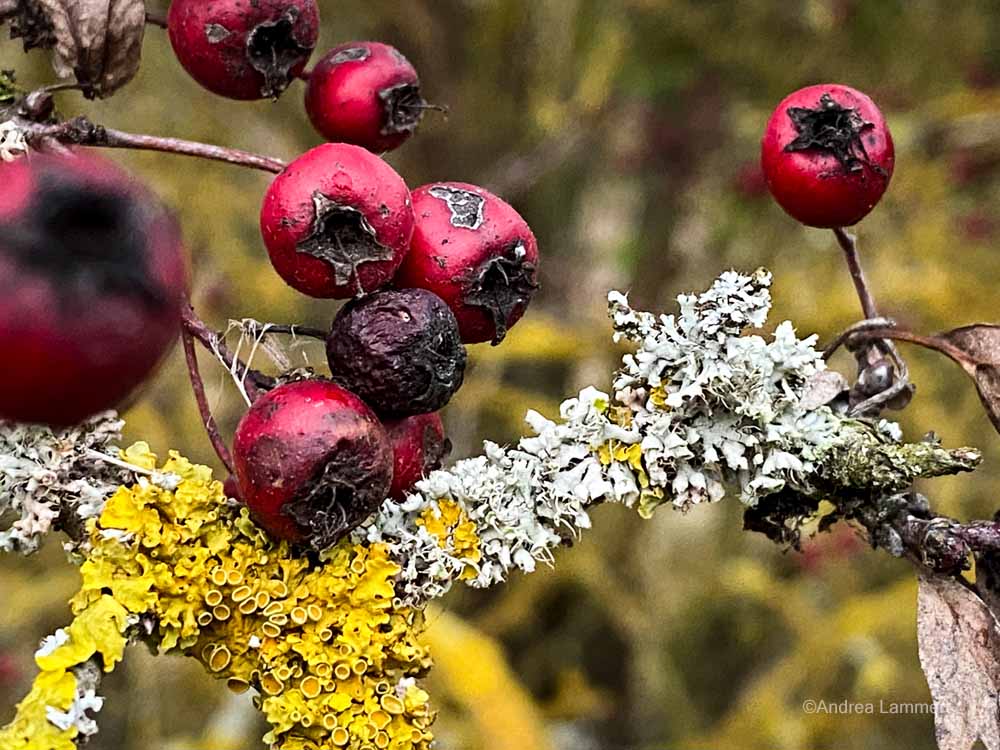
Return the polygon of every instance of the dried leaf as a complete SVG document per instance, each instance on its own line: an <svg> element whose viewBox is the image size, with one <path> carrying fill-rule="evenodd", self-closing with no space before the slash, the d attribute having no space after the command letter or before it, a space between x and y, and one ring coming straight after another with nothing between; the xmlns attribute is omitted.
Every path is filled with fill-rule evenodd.
<svg viewBox="0 0 1000 750"><path fill-rule="evenodd" d="M996 430L1000 433L1000 326L987 324L977 324L956 329L934 338L946 345L946 353L957 361L975 381L982 402Z"/></svg>
<svg viewBox="0 0 1000 750"><path fill-rule="evenodd" d="M918 609L918 636L920 661L933 697L937 743L940 750L969 750L980 739L988 750L1000 750L1000 622L977 595L951 578L921 576L919 582Z"/></svg>
<svg viewBox="0 0 1000 750"><path fill-rule="evenodd" d="M801 407L808 410L816 409L831 402L843 392L848 390L849 385L845 377L837 371L829 370L823 370L814 374L809 380L804 394L801 400Z"/></svg>
<svg viewBox="0 0 1000 750"><path fill-rule="evenodd" d="M133 77L139 67L142 41L145 27L145 8L143 0L31 0L41 7L51 23L55 39L53 67L60 78L75 75L88 93L101 97L109 96Z"/></svg>

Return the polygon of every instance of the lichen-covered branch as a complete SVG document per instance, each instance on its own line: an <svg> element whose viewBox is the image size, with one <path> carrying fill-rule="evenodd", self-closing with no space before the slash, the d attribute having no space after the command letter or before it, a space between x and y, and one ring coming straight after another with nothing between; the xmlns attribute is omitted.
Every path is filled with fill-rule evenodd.
<svg viewBox="0 0 1000 750"><path fill-rule="evenodd" d="M24 743L33 733L66 741L91 728L81 718L62 730L63 716L87 717L96 706L89 692L80 697L67 675L98 653L105 671L117 661L118 647L134 631L163 651L189 654L236 690L255 689L256 703L272 726L265 740L281 750L353 747L429 748L433 713L417 681L430 666L430 656L418 640L424 605L459 582L482 588L502 581L513 570L530 571L590 525L589 508L598 503L621 503L647 517L663 504L683 510L733 494L746 506L746 526L793 545L803 521L816 515L822 498L836 509L820 523L844 519L864 525L875 543L936 570L957 570L970 552L1000 548L998 526L982 522L964 525L936 517L910 490L913 480L973 470L980 456L972 449L948 450L931 442L903 443L898 425L849 417L813 338L799 339L790 323L782 323L769 338L757 334L770 308L770 274L752 274L724 273L705 294L680 296L677 315L659 316L632 310L620 293L609 296L616 338L634 344L613 381L612 396L590 387L562 405L558 421L529 412L530 436L507 448L487 442L484 454L430 474L402 501L387 500L373 517L315 560L267 538L207 470L174 455L161 467L142 443L114 458L107 453L107 427L60 434L7 425L0 434L0 499L17 517L8 547L29 552L56 516L76 514L82 586L72 605L77 620L41 650L39 682L0 741L0 750L42 747ZM81 482L113 468L127 472L116 488L104 478L88 490L92 502L81 502ZM30 483L45 470L54 481Z"/></svg>

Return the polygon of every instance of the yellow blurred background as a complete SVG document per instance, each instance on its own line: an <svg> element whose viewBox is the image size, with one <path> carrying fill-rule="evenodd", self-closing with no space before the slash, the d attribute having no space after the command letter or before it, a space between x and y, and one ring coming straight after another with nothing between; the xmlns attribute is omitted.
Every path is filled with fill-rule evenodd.
<svg viewBox="0 0 1000 750"><path fill-rule="evenodd" d="M542 250L542 292L502 347L473 346L467 383L443 415L459 457L476 453L482 440L516 440L528 407L553 416L560 400L589 383L606 388L618 357L604 313L608 288L628 290L636 306L669 311L678 292L703 289L721 269L767 266L776 274L774 323L787 318L826 341L861 315L832 234L798 226L770 201L757 168L758 139L771 109L788 91L815 82L840 81L867 91L886 112L897 146L897 171L884 202L857 228L870 279L882 310L922 332L1000 318L995 289L1000 280L1000 8L994 0L618 0L323 0L322 49L354 38L395 44L420 70L426 97L451 109L447 118L430 113L416 138L388 158L413 187L435 179L483 183L513 203L535 229ZM617 506L594 511L594 530L556 556L556 565L487 592L456 591L431 612L429 637L439 664L427 683L441 714L436 727L441 750L730 750L871 750L934 747L931 716L807 714L803 701L917 703L930 700L915 653L915 583L907 564L869 550L845 528L809 541L805 553L786 553L742 530L739 503L728 501L683 516L665 509L650 523ZM259 236L256 216L269 175L179 157L118 152L112 155L147 180L179 212L193 258L196 306L215 326L233 317L328 326L336 307L295 294L271 270ZM213 97L190 80L175 61L164 32L149 28L139 77L108 102L87 103L73 93L59 94L59 109L120 129L207 140L290 159L318 142L302 110L300 83L276 103L238 103ZM230 750L259 748L262 730L245 696L236 698L184 660L153 657L138 647L102 689L108 699L93 750ZM991 516L1000 503L1000 443L958 367L922 352L905 350L919 392L901 420L910 440L932 429L946 442L984 448L986 463L974 478L940 480L923 488L939 510L964 518ZM8 719L33 673L31 655L39 638L65 623L76 576L55 539L35 558L0 558L0 724ZM128 437L213 463L178 350L128 414ZM242 402L223 371L204 359L210 397L227 435L241 415ZM18 44L2 41L0 68L16 68L24 86L52 82L44 52L22 57ZM320 345L296 347L296 363L323 364Z"/></svg>

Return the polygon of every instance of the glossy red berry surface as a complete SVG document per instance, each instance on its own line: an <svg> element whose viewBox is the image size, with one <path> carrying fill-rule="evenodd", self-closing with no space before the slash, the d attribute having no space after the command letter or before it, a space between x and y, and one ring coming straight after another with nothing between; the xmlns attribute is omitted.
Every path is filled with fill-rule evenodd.
<svg viewBox="0 0 1000 750"><path fill-rule="evenodd" d="M440 296L454 312L464 343L492 342L497 345L524 313L538 286L537 280L539 257L537 242L528 224L509 204L482 188L463 183L449 182L425 185L413 192L413 208L417 221L411 247L394 282L400 288L424 288Z"/></svg>
<svg viewBox="0 0 1000 750"><path fill-rule="evenodd" d="M383 160L365 149L350 144L324 144L303 154L274 179L265 196L260 219L262 235L273 265L287 283L301 292L314 297L343 299L377 290L391 280L408 250L414 227L414 218L409 191L402 178Z"/></svg>
<svg viewBox="0 0 1000 750"><path fill-rule="evenodd" d="M868 96L852 88L837 84L823 84L803 88L786 97L778 106L769 120L762 141L761 162L771 194L788 214L809 226L829 228L853 225L867 215L878 202L888 186L894 167L894 145L883 114Z"/></svg>
<svg viewBox="0 0 1000 750"><path fill-rule="evenodd" d="M11 163L0 163L0 343L0 419L65 426L121 404L151 373L179 334L181 305L187 285L187 266L178 228L171 214L146 189L113 164L95 156L83 153L69 156L34 154Z"/></svg>
<svg viewBox="0 0 1000 750"><path fill-rule="evenodd" d="M234 99L247 100L278 97L295 77L301 73L315 46L319 29L319 13L316 0L172 0L167 19L170 41L179 62L196 81L213 93Z"/></svg>
<svg viewBox="0 0 1000 750"><path fill-rule="evenodd" d="M310 73L305 98L306 110L314 127L326 140L352 143L376 152L383 152L397 148L414 133L421 120L426 104L421 95L417 72L406 58L395 48L378 42L350 42L332 49L318 62Z"/></svg>
<svg viewBox="0 0 1000 750"><path fill-rule="evenodd" d="M386 497L392 481L393 465L392 449L385 429L361 399L334 383L323 380L305 380L282 385L256 400L238 425L233 446L233 458L241 496L257 523L274 537L302 543L320 550L329 547L375 511Z"/></svg>
<svg viewBox="0 0 1000 750"><path fill-rule="evenodd" d="M445 435L444 425L438 413L429 413L392 421L385 422L385 427L391 443L394 457L394 474L389 496L394 499L402 499L413 487L415 483L432 471L440 468L442 460L450 453L451 445Z"/></svg>

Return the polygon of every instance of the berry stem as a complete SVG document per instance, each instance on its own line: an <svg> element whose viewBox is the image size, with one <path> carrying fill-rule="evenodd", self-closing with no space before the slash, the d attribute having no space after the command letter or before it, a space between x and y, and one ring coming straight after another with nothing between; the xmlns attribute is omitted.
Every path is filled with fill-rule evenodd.
<svg viewBox="0 0 1000 750"><path fill-rule="evenodd" d="M328 333L322 329L294 324L283 324L257 323L254 327L255 331L261 334L281 334L290 335L294 337L304 337L317 339L326 341Z"/></svg>
<svg viewBox="0 0 1000 750"><path fill-rule="evenodd" d="M167 28L167 22L165 17L158 13L146 11L146 23L149 25L165 29Z"/></svg>
<svg viewBox="0 0 1000 750"><path fill-rule="evenodd" d="M282 160L245 151L180 139L130 133L94 124L85 117L78 117L65 122L53 124L37 123L21 118L15 122L29 141L34 144L52 140L71 145L147 150L184 155L218 161L277 174L285 168L286 163Z"/></svg>
<svg viewBox="0 0 1000 750"><path fill-rule="evenodd" d="M234 472L231 453L220 433L207 399L204 383L201 376L194 344L194 340L190 331L186 327L182 332L182 341L188 370L193 391L202 419L205 430L216 453L231 476Z"/></svg>
<svg viewBox="0 0 1000 750"><path fill-rule="evenodd" d="M969 356L948 342L940 338L920 335L910 331L888 327L861 331L852 335L864 339L889 339L914 344L943 354L965 368L968 368Z"/></svg>
<svg viewBox="0 0 1000 750"><path fill-rule="evenodd" d="M860 262L860 258L855 237L847 232L841 227L832 229L843 251L866 319L877 318L878 314L874 299L870 291Z"/></svg>
<svg viewBox="0 0 1000 750"><path fill-rule="evenodd" d="M276 384L274 379L247 366L231 352L221 335L211 330L197 315L189 303L182 307L182 329L221 360L230 372L240 378L250 400L254 400L264 391L272 389Z"/></svg>

